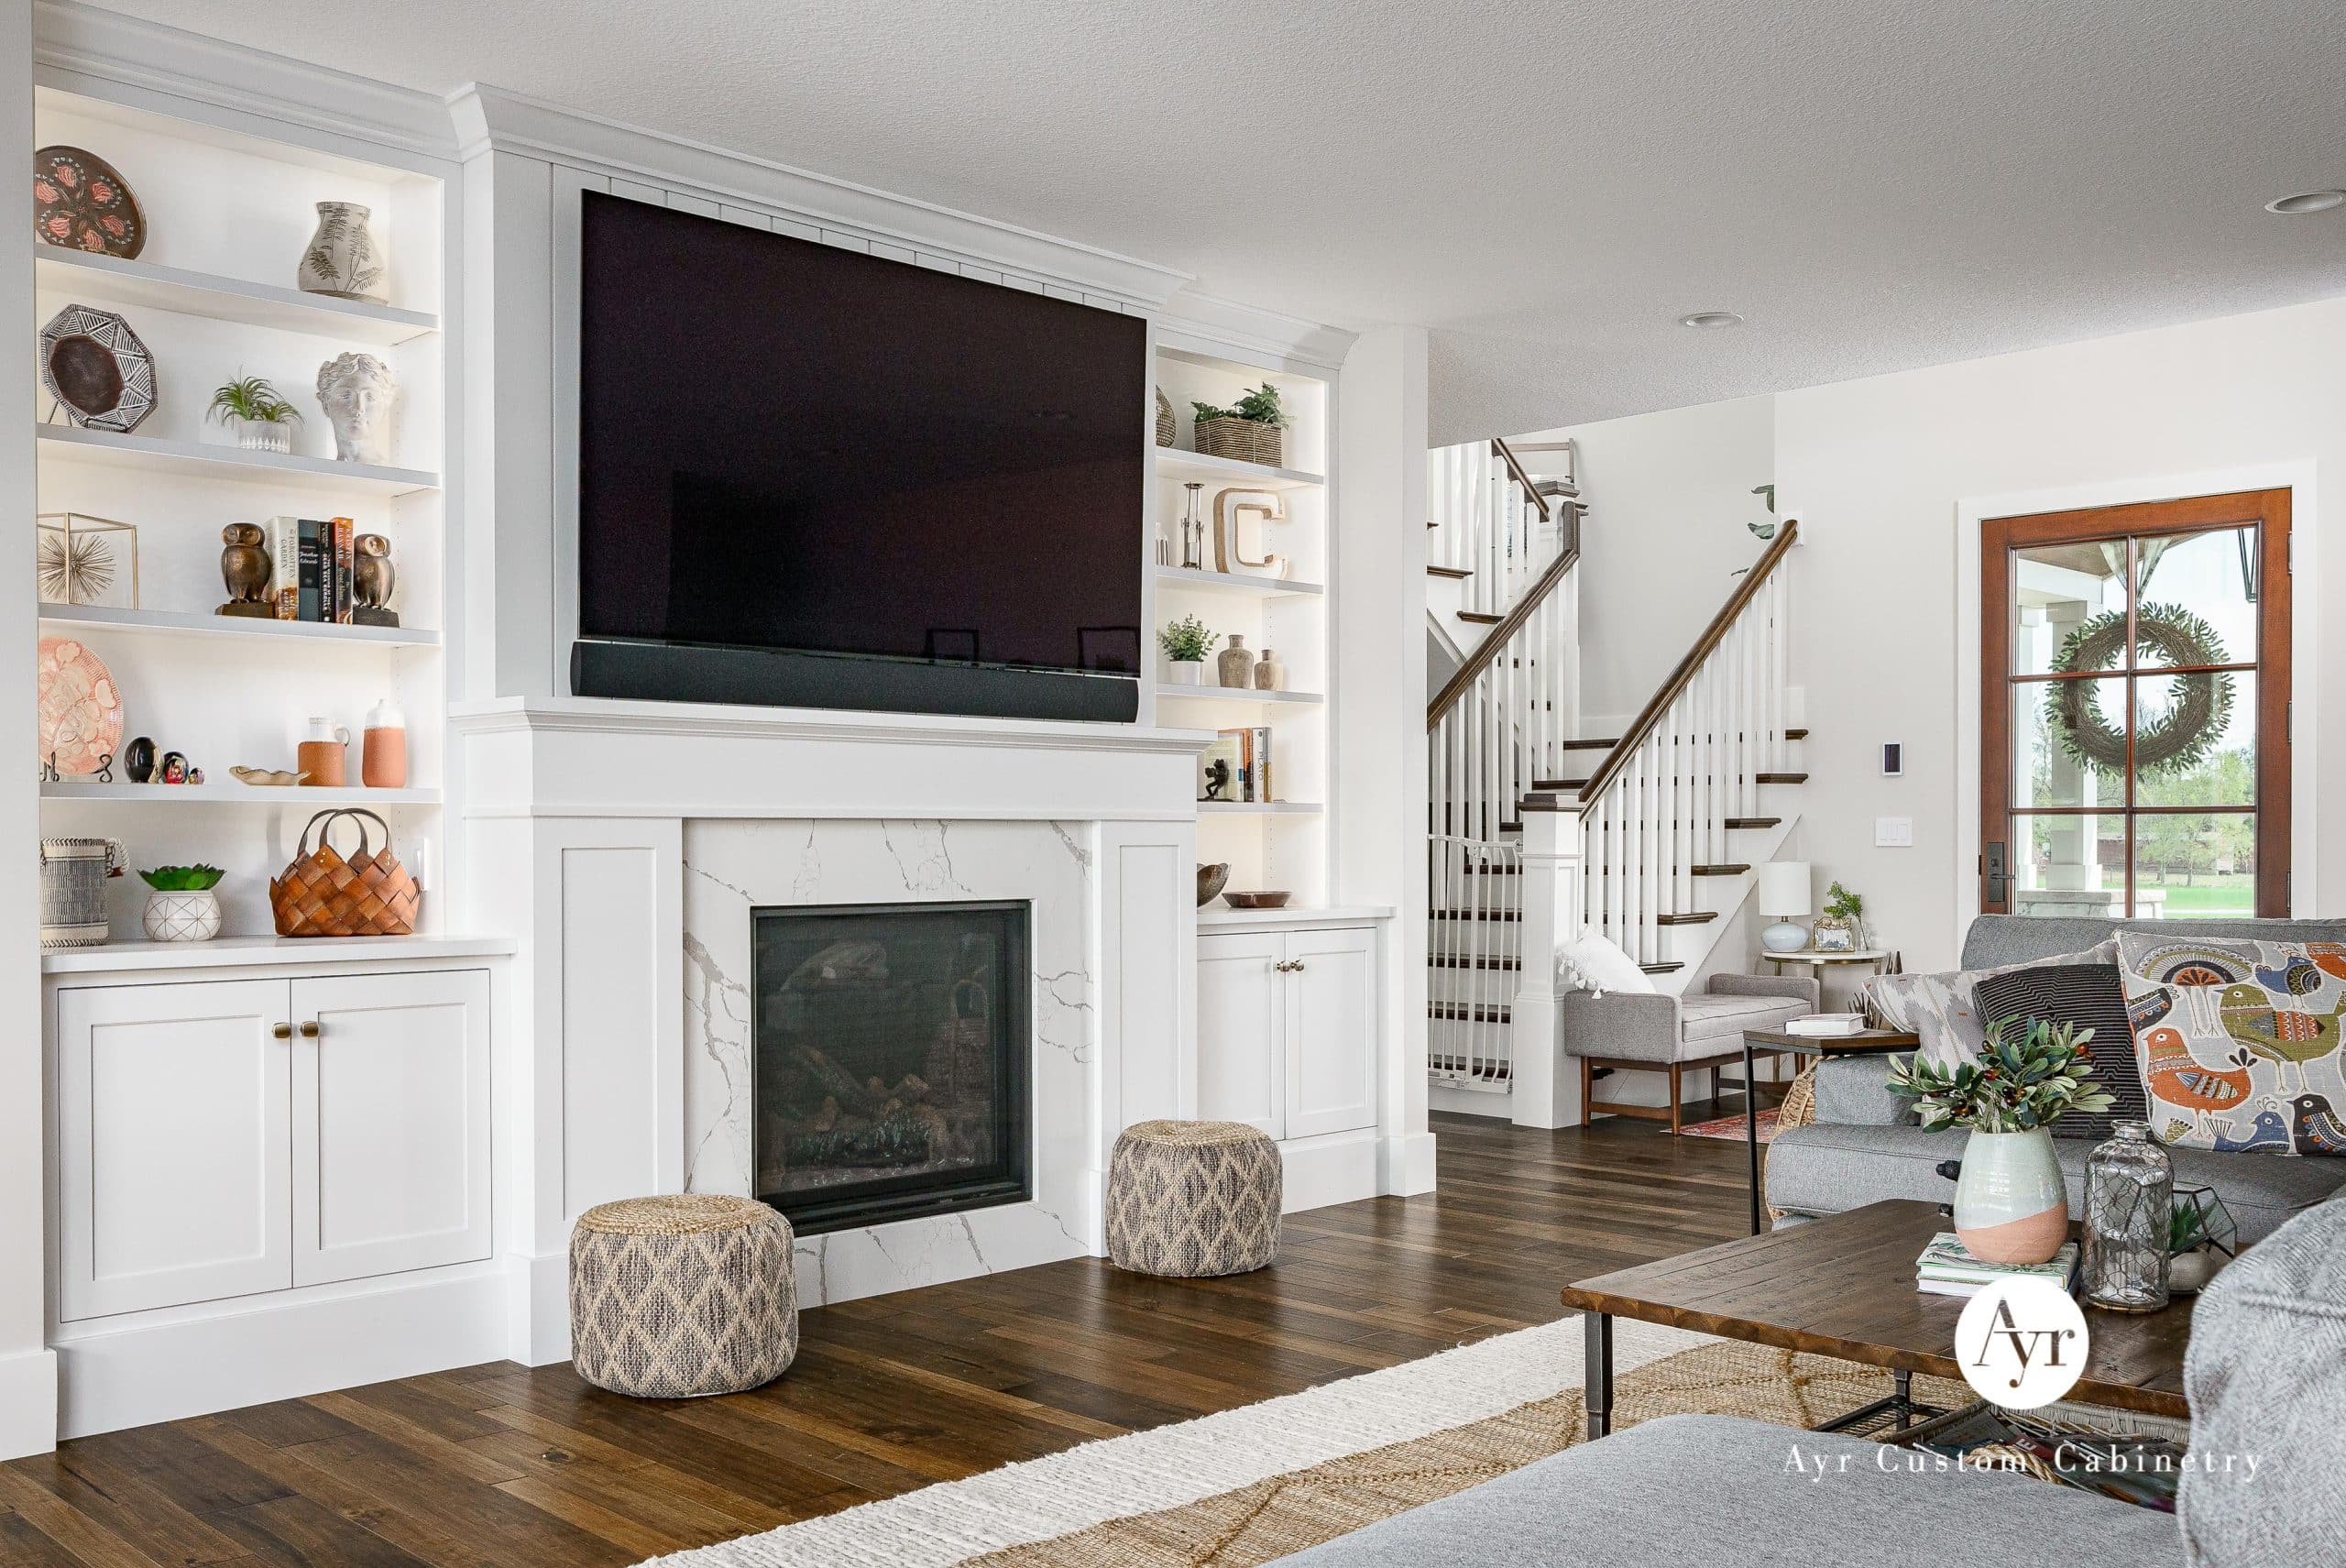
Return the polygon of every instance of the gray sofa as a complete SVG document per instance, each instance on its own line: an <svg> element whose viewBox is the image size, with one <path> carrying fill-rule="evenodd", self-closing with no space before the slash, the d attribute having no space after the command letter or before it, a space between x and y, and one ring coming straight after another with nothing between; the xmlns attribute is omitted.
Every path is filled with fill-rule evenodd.
<svg viewBox="0 0 2346 1568"><path fill-rule="evenodd" d="M1679 1415L1645 1422L1287 1559L1293 1568L1619 1568L1632 1564L1712 1562L1762 1568L1911 1560L1935 1568L2002 1568L2046 1563L2089 1568L2262 1568L2333 1561L2346 1529L2346 1488L2336 1467L2338 1409L2346 1399L2346 1199L2317 1205L2224 1272L2198 1302L2186 1364L2195 1466L2183 1474L2176 1516L2008 1473L1911 1470L1874 1443L1727 1417Z"/></svg>
<svg viewBox="0 0 2346 1568"><path fill-rule="evenodd" d="M1821 1063L1815 1080L1815 1122L1780 1133L1768 1148L1767 1201L1792 1223L1888 1199L1950 1201L1953 1185L1936 1172L1940 1162L1959 1159L1968 1135L1958 1128L1925 1133L1916 1124L1910 1103L1890 1094L1884 1086L1885 1066L1879 1058L1852 1058ZM2171 1149L2177 1180L2213 1186L2237 1221L2242 1241L2257 1241L2346 1185L2346 1160ZM2082 951L2119 929L2173 933L2182 922L2123 922L1991 916L1974 920L1965 941L1961 967L1978 970ZM2346 920L2194 920L2187 927L2192 935L2290 941L2346 939ZM2082 1216L2082 1172L2092 1141L2055 1137L2056 1153L2067 1179L2072 1215Z"/></svg>

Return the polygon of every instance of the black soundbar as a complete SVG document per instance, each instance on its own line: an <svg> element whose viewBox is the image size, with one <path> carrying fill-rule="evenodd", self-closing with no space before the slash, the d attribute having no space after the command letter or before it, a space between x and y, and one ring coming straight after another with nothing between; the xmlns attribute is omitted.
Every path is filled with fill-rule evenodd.
<svg viewBox="0 0 2346 1568"><path fill-rule="evenodd" d="M1137 678L1124 674L948 663L754 648L581 640L573 643L570 687L578 696L1020 718L1130 723L1137 718L1139 692Z"/></svg>

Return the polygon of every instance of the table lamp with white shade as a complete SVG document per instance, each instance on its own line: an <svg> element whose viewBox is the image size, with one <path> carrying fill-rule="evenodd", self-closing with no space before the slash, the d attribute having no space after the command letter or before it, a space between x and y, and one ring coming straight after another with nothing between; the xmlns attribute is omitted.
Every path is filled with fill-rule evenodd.
<svg viewBox="0 0 2346 1568"><path fill-rule="evenodd" d="M1765 862L1759 867L1758 906L1761 914L1775 916L1777 921L1764 929L1760 938L1769 952L1791 953L1806 948L1810 934L1793 920L1813 913L1812 866L1804 861Z"/></svg>

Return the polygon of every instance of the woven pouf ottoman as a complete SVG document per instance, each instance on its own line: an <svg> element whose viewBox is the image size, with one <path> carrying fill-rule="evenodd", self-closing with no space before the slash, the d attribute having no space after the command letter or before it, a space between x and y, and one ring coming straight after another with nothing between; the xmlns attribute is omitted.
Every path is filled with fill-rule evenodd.
<svg viewBox="0 0 2346 1568"><path fill-rule="evenodd" d="M1236 1274L1264 1267L1276 1259L1282 1196L1282 1157L1274 1141L1254 1126L1230 1122L1160 1120L1135 1124L1121 1133L1111 1156L1105 1227L1109 1256L1118 1267L1150 1275L1184 1277Z"/></svg>
<svg viewBox="0 0 2346 1568"><path fill-rule="evenodd" d="M674 1398L737 1392L769 1382L792 1364L797 1346L792 1228L778 1212L747 1197L688 1193L603 1203L580 1216L570 1241L569 1288L573 1365L581 1378L609 1391L642 1398Z"/></svg>

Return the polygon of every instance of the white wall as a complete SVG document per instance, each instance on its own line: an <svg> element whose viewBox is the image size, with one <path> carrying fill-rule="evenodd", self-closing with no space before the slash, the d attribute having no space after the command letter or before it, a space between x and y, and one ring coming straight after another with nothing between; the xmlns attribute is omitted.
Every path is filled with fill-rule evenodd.
<svg viewBox="0 0 2346 1568"><path fill-rule="evenodd" d="M0 861L0 1018L16 1020L0 1030L0 1460L53 1447L57 1417L55 1362L45 1344L42 1155L43 1102L37 916L37 861L27 843L39 833L37 787L29 769L9 769L0 791L0 839L21 848ZM33 755L36 619L15 609L36 602L30 550L0 553L0 604L12 608L0 628L0 753L19 757ZM0 127L14 126L7 145L32 146L30 7L10 6L0 18ZM32 443L20 439L0 447L0 512L26 520L35 510ZM35 307L31 254L19 243L0 258L0 319L29 322ZM0 427L20 433L35 419L32 378L19 376L0 379Z"/></svg>
<svg viewBox="0 0 2346 1568"><path fill-rule="evenodd" d="M1613 734L1599 720L1634 717L1734 588L1730 573L1756 559L1763 545L1745 526L1768 515L1762 499L1749 492L1774 478L1775 400L1756 397L1552 430L1519 438L1527 442L1573 439L1578 444L1579 477L1591 514L1584 530L1580 598L1584 652L1582 692L1584 733ZM1655 562L1673 564L1666 577L1652 575Z"/></svg>
<svg viewBox="0 0 2346 1568"><path fill-rule="evenodd" d="M1912 968L1950 965L1977 902L1977 547L1979 517L2275 485L2294 485L2297 583L2295 897L2299 914L2346 909L2346 829L2316 838L2317 819L2346 808L2346 774L2325 782L2316 763L2342 719L2329 717L2316 694L2346 688L2346 641L2327 624L2324 562L2346 571L2346 299L1582 427L1592 523L1583 594L1593 673L1588 713L1632 711L1716 605L1726 586L1711 561L1744 559L1757 546L1737 524L1736 493L1770 476L1741 477L1756 432L1769 430L1780 514L1800 518L1803 542L1791 559L1795 674L1805 695L1801 846L1822 886L1836 877L1868 897L1870 920ZM1913 817L1913 849L1875 849L1875 817ZM1905 743L1904 776L1882 778L1876 747L1887 740ZM1624 598L1638 609L1626 625L1617 609Z"/></svg>
<svg viewBox="0 0 2346 1568"><path fill-rule="evenodd" d="M1334 659L1349 693L1387 693L1386 701L1347 698L1335 730L1332 775L1341 785L1334 822L1337 904L1391 904L1398 912L1384 975L1387 1037L1380 1049L1384 1157L1379 1190L1396 1195L1431 1190L1434 1180L1433 1142L1427 1131L1426 940L1428 894L1424 856L1429 760L1420 695L1426 690L1425 575L1427 335L1420 327L1386 327L1365 334L1347 354L1338 382L1335 570L1332 585Z"/></svg>

